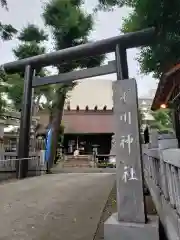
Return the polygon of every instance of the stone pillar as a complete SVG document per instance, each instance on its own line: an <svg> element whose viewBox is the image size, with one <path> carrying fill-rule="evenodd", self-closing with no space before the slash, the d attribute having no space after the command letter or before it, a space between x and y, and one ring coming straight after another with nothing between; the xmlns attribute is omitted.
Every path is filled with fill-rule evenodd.
<svg viewBox="0 0 180 240"><path fill-rule="evenodd" d="M158 231L158 218L146 217L146 212L145 208L143 184L144 182L141 148L140 143L139 118L138 111L137 88L135 79L130 80L116 81L113 85L114 118L115 128L115 141L116 163L117 204L117 208L118 212L110 217L105 224L104 229L104 234L105 240L123 240L140 239L144 240L153 239L158 239L159 234Z"/></svg>
<svg viewBox="0 0 180 240"><path fill-rule="evenodd" d="M118 200L117 204L118 212L118 217L119 221L142 223L145 223L146 216L144 204L143 185L143 177L140 144L140 138L138 116L138 107L136 83L135 80L127 80L123 81L118 81L113 84L114 104L115 130L116 151L117 163L117 188Z"/></svg>

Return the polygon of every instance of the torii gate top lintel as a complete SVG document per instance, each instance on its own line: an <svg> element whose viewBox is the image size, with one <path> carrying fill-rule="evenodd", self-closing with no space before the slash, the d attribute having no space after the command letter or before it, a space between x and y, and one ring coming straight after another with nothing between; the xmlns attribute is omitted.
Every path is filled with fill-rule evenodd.
<svg viewBox="0 0 180 240"><path fill-rule="evenodd" d="M47 66L59 63L62 61L74 60L76 59L98 55L109 53L115 51L116 45L121 45L125 49L149 45L155 37L155 29L156 28L152 27L135 32L122 35L89 43L80 45L75 47L72 47L49 53L23 59L3 64L2 67L5 71L16 71L25 69L25 66L30 65L34 68L39 67Z"/></svg>

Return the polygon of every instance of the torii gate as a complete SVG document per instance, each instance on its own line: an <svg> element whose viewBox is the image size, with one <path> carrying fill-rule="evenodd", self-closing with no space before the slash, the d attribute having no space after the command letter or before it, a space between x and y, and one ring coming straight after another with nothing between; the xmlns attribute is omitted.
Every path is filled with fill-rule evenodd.
<svg viewBox="0 0 180 240"><path fill-rule="evenodd" d="M21 115L21 119L18 154L18 159L28 158L29 146L29 138L32 89L35 87L48 84L54 84L71 82L75 80L80 79L113 73L117 73L117 81L113 84L114 106L114 111L116 126L115 136L116 142L117 178L118 220L114 218L114 224L105 224L105 239L110 239L114 240L119 239L119 234L121 234L121 239L139 239L140 235L142 239L153 239L156 235L156 231L151 224L147 224L147 219L144 202L143 183L144 179L142 170L141 151L139 136L138 107L137 100L137 88L135 80L129 80L127 58L127 49L143 46L151 44L155 36L155 28L150 28L143 30L114 37L65 49L50 53L32 57L4 64L2 67L6 72L11 71L25 70L23 105ZM34 77L33 74L36 68L59 64L63 61L69 61L85 57L96 56L102 54L110 53L115 51L115 61L103 66L86 69L87 70L74 71L53 76L43 77ZM20 165L20 178L26 177L27 173L27 161L22 161ZM150 236L143 231L150 229ZM116 220L118 225L118 230L113 230L116 224ZM127 229L130 229L128 236ZM132 223L130 226L126 223ZM131 226L133 226L130 231Z"/></svg>

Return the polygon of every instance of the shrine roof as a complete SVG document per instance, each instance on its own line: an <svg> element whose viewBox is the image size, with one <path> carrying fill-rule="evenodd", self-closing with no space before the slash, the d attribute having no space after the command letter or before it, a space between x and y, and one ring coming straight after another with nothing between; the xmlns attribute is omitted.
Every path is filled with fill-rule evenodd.
<svg viewBox="0 0 180 240"><path fill-rule="evenodd" d="M90 111L80 111L78 114L77 111L66 111L66 112L63 116L62 122L65 127L65 132L66 134L85 133L91 134L98 133L113 133L114 131L113 116L113 112L112 110L102 111L94 111L88 110Z"/></svg>

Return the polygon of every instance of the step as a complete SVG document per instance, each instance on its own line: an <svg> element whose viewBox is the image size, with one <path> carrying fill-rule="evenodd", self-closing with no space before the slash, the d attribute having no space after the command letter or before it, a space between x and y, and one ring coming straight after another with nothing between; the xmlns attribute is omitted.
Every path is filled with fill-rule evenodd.
<svg viewBox="0 0 180 240"><path fill-rule="evenodd" d="M67 167L71 168L76 167L82 168L91 167L89 165L85 164L70 164L68 165L64 164L63 167L65 168L69 168Z"/></svg>
<svg viewBox="0 0 180 240"><path fill-rule="evenodd" d="M73 160L69 161L65 161L63 165L65 167L74 167L72 166L78 167L76 166L83 167L89 167L89 161L84 161Z"/></svg>

